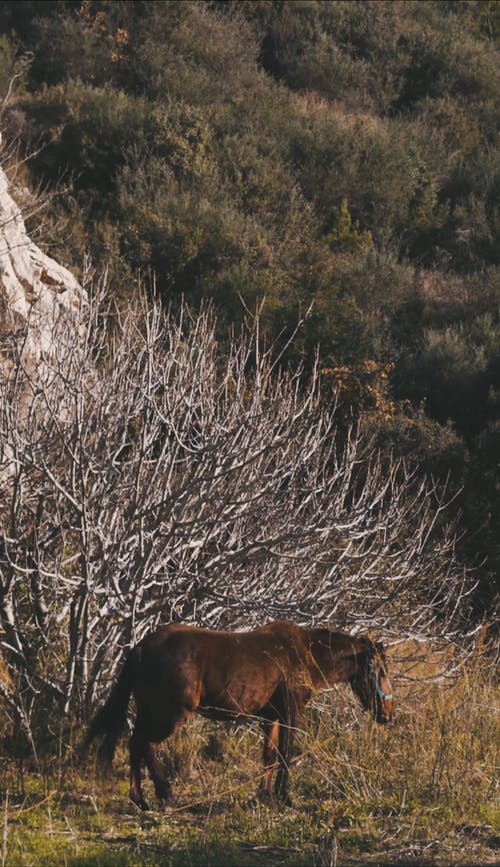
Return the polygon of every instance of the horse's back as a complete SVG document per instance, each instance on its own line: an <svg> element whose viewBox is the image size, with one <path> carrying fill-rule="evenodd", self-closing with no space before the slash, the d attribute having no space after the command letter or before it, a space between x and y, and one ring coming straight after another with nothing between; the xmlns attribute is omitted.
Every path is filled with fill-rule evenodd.
<svg viewBox="0 0 500 867"><path fill-rule="evenodd" d="M229 654L236 659L242 654L255 657L274 652L279 657L292 652L300 653L303 647L305 630L287 621L278 620L250 630L234 631L209 629L176 622L161 626L142 640L138 646L142 651L144 657L156 658L178 656L196 657L201 659L216 651L223 655Z"/></svg>
<svg viewBox="0 0 500 867"><path fill-rule="evenodd" d="M252 630L239 632L200 628L178 623L162 626L139 644L141 659L135 694L147 700L153 694L166 704L177 704L213 716L257 714L268 703L279 687L296 676L302 654L303 637L301 629L282 620Z"/></svg>

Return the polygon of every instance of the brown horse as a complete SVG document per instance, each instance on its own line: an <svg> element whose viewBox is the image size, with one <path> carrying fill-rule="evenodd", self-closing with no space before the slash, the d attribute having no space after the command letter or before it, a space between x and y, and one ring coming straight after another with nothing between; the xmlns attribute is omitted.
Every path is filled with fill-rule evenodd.
<svg viewBox="0 0 500 867"><path fill-rule="evenodd" d="M156 745L172 734L176 728L196 712L212 720L228 720L238 718L259 718L264 732L264 770L259 792L261 796L271 796L273 771L278 770L275 786L276 797L288 804L288 769L293 747L294 730L308 701L315 692L339 682L348 682L364 708L371 711L377 722L386 724L392 716L392 698L383 646L367 638L323 629L305 629L284 621L276 621L247 632L235 632L204 629L176 623L161 627L132 649L106 703L98 712L91 723L85 743L85 752L96 735L104 735L98 758L111 764L119 736L125 724L130 693L135 697L137 716L130 744L130 799L143 810L148 809L141 790L141 764L146 763L160 801L171 799L171 786L166 771L156 754Z"/></svg>

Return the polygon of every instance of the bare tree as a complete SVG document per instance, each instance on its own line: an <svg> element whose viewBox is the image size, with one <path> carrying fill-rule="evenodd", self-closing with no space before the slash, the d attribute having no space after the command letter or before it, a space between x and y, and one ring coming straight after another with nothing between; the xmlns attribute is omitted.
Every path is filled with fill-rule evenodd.
<svg viewBox="0 0 500 867"><path fill-rule="evenodd" d="M325 406L317 368L305 385L300 371L284 372L273 348L262 349L258 315L222 351L216 339L216 320L209 308L195 315L184 305L177 315L165 313L159 303L140 296L126 312L117 312L99 289L87 307L54 323L53 351L40 376L24 363L18 335L9 349L16 362L3 370L0 385L0 479L2 490L0 537L0 650L16 688L3 686L4 697L28 729L33 711L52 695L65 713L92 704L121 659L122 652L162 620L177 618L210 625L247 626L279 616L301 623L326 622L351 629L383 630L385 634L452 634L459 626L468 584L454 557L454 532L444 524L446 501L436 488L414 477L401 462L384 462L364 444L358 430L339 433L334 406ZM19 395L32 394L27 410Z"/></svg>

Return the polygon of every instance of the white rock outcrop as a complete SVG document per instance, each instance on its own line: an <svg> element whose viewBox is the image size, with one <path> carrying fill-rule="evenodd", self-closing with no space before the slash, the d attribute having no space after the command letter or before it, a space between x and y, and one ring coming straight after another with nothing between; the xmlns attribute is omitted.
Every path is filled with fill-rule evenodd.
<svg viewBox="0 0 500 867"><path fill-rule="evenodd" d="M22 341L20 348L23 366L31 372L41 375L45 363L50 363L54 355L54 335L57 331L57 322L62 319L66 321L74 319L76 329L81 321L82 305L86 304L86 294L72 273L43 252L28 236L21 211L9 193L9 183L5 173L0 167L0 294L2 330L19 334ZM4 363L8 362L4 352Z"/></svg>

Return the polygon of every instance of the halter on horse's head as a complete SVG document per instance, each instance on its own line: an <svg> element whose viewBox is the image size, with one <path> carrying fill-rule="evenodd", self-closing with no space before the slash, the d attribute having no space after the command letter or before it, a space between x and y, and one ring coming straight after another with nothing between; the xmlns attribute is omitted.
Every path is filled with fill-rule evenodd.
<svg viewBox="0 0 500 867"><path fill-rule="evenodd" d="M377 722L383 724L389 722L392 716L393 708L393 701L391 688L387 673L386 660L384 648L381 642L376 643L369 641L366 651L358 656L356 670L354 674L348 679L354 693L360 701L364 709L370 711Z"/></svg>

